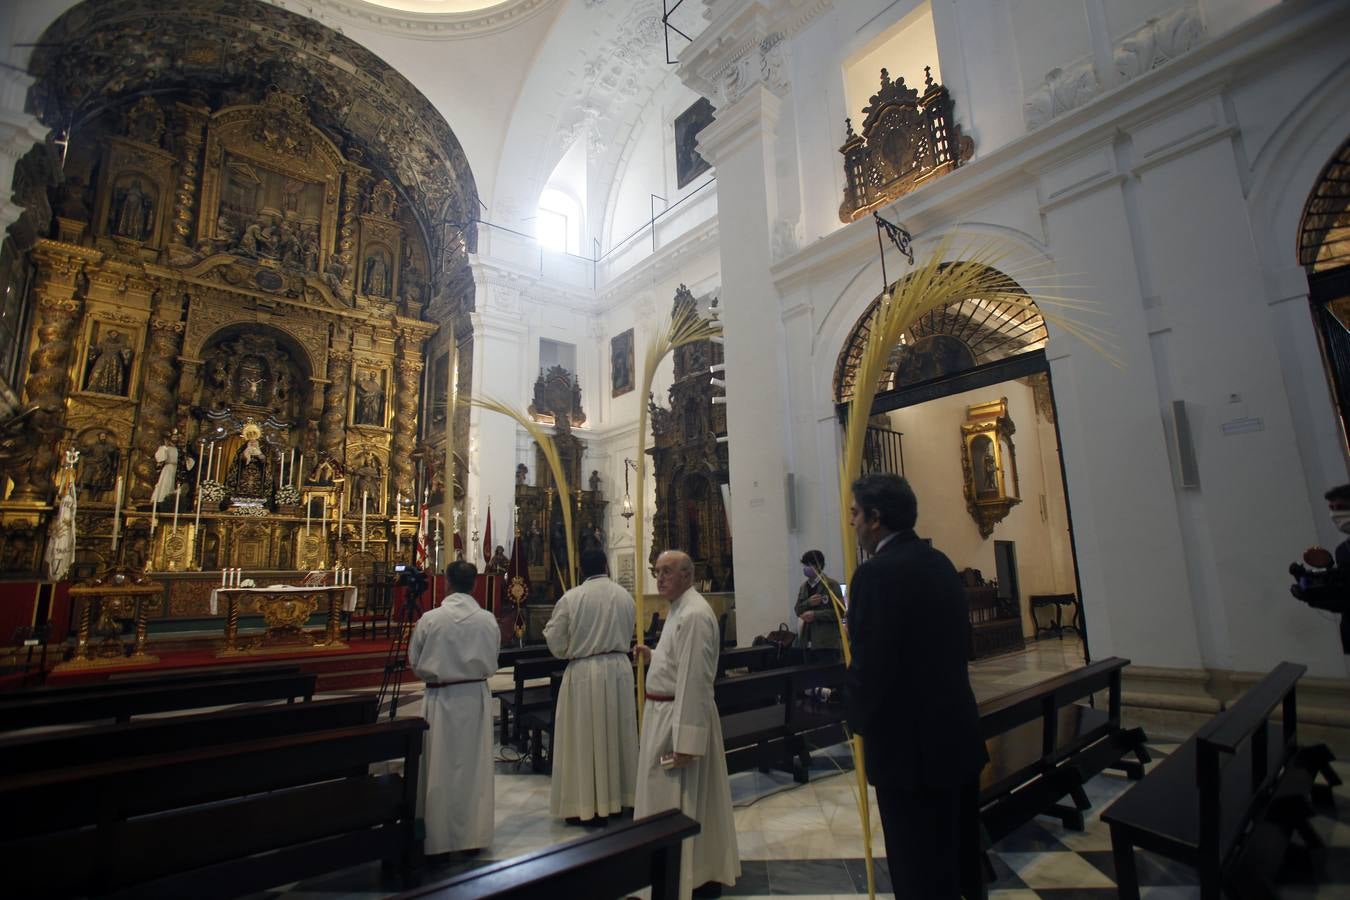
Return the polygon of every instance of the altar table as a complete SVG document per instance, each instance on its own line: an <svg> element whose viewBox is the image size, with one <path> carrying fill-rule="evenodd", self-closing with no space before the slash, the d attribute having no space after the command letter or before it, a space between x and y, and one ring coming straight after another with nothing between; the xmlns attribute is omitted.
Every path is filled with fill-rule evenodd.
<svg viewBox="0 0 1350 900"><path fill-rule="evenodd" d="M209 602L211 615L217 614L219 596L225 596L227 610L224 647L216 655L220 657L237 655L283 645L288 649L305 645L320 649L341 649L347 646L340 638L340 610L354 612L357 602L357 588L352 585L302 586L276 584L264 587L218 587L211 591ZM260 595L258 605L268 625L268 630L254 647L241 648L238 644L238 601L245 594ZM327 617L324 640L317 643L303 631L303 625L312 611L310 602L317 606L321 597L326 600Z"/></svg>

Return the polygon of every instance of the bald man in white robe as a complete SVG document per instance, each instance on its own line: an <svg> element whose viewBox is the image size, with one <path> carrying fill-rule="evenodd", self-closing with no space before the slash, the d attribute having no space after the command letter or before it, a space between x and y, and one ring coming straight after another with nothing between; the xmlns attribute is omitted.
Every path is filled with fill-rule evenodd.
<svg viewBox="0 0 1350 900"><path fill-rule="evenodd" d="M447 573L453 592L419 619L408 645L408 662L415 674L426 683L423 714L429 725L422 758L420 790L425 831L424 851L428 856L489 847L494 833L494 767L492 706L486 679L497 670L501 631L495 618L471 597L477 567L462 561L450 564Z"/></svg>
<svg viewBox="0 0 1350 900"><path fill-rule="evenodd" d="M550 813L573 824L603 824L606 817L633 806L637 763L637 736L634 675L628 652L635 634L636 608L632 596L608 577L605 551L592 548L583 552L580 561L584 582L561 596L543 632L552 655L569 661L561 682L555 717Z"/></svg>
<svg viewBox="0 0 1350 900"><path fill-rule="evenodd" d="M658 594L670 602L670 610L655 650L639 645L634 652L651 660L645 683L645 702L640 741L635 819L677 807L700 824L700 834L685 840L681 859L680 898L720 895L720 885L733 885L741 873L723 739L713 689L720 649L718 620L705 599L692 586L694 572L691 558L679 551L666 551L656 561Z"/></svg>

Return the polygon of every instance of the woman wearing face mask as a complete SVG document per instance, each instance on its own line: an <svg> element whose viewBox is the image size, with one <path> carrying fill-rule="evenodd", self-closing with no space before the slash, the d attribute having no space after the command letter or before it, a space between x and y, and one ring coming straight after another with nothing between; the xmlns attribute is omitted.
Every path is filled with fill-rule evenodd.
<svg viewBox="0 0 1350 900"><path fill-rule="evenodd" d="M800 588L794 610L800 621L800 643L803 648L804 663L839 662L842 656L838 619L831 596L843 599L839 584L824 574L824 556L820 550L808 550L801 559L805 580Z"/></svg>
<svg viewBox="0 0 1350 900"><path fill-rule="evenodd" d="M1303 554L1306 563L1324 571L1311 571L1296 563L1289 568L1297 581L1290 591L1295 597L1313 607L1341 614L1340 629L1343 652L1350 655L1350 560L1350 537L1337 546L1333 560L1331 554L1321 548L1313 548ZM1350 534L1350 483L1330 489L1324 496L1328 502L1332 521L1342 533Z"/></svg>

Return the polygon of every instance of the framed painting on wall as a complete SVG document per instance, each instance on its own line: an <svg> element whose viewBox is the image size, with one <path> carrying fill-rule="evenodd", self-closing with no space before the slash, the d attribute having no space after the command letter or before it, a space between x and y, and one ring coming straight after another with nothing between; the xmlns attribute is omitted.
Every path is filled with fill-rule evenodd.
<svg viewBox="0 0 1350 900"><path fill-rule="evenodd" d="M694 179L711 168L710 164L698 153L696 142L697 136L702 129L713 121L714 113L713 107L707 98L700 98L675 119L674 129L677 175L677 187L682 189Z"/></svg>
<svg viewBox="0 0 1350 900"><path fill-rule="evenodd" d="M631 328L611 339L611 366L612 396L617 397L634 390L634 330Z"/></svg>

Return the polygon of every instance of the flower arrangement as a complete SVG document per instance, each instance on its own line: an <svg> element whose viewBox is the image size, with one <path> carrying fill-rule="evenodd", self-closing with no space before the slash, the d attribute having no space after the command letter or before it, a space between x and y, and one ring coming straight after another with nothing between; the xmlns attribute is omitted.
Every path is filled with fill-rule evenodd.
<svg viewBox="0 0 1350 900"><path fill-rule="evenodd" d="M293 485L285 485L278 490L276 494L276 501L279 505L290 506L300 505L302 501L301 495L298 489Z"/></svg>
<svg viewBox="0 0 1350 900"><path fill-rule="evenodd" d="M220 482L213 479L206 479L201 482L199 490L202 501L206 503L218 503L222 501L226 498L226 493L225 486Z"/></svg>

